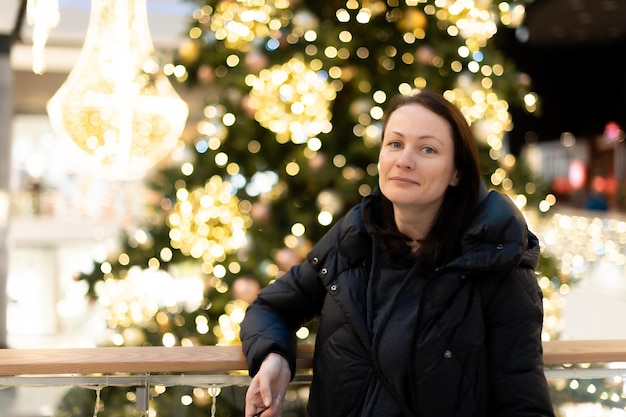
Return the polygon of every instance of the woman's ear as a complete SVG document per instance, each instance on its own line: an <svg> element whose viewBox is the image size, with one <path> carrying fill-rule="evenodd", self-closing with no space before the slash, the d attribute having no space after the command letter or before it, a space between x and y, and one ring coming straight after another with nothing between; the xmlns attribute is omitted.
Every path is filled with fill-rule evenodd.
<svg viewBox="0 0 626 417"><path fill-rule="evenodd" d="M449 184L451 186L457 186L459 183L461 179L461 173L457 170L456 170Z"/></svg>

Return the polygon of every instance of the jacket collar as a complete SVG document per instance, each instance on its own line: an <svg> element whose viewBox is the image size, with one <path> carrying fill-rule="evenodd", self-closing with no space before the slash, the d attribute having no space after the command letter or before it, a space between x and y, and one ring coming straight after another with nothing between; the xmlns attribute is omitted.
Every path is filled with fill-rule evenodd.
<svg viewBox="0 0 626 417"><path fill-rule="evenodd" d="M485 193L482 192L471 222L461 240L462 257L454 262L461 263L466 267L474 269L508 269L520 265L533 268L537 266L539 258L539 243L537 237L529 231L524 216L507 195L494 191L487 191L485 186Z"/></svg>
<svg viewBox="0 0 626 417"><path fill-rule="evenodd" d="M524 216L508 196L496 191L489 191L485 184L481 181L473 218L461 239L461 256L449 265L478 270L507 269L520 265L536 269L539 259L539 243L537 237L529 231ZM353 217L346 223L353 226L358 223L361 216L364 227L351 243L367 242L368 248L371 243L371 239L365 238L365 231L370 236L375 236L375 220L382 212L380 188L376 187L371 194L365 197L357 212L358 218ZM362 258L363 245L342 245L343 251L352 260Z"/></svg>

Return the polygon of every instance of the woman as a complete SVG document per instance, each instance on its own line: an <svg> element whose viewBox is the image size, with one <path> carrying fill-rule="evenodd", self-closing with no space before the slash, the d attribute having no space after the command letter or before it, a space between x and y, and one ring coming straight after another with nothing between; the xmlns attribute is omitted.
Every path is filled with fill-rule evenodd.
<svg viewBox="0 0 626 417"><path fill-rule="evenodd" d="M379 158L379 187L338 221L310 252L305 261L263 290L249 308L240 333L252 380L246 396L246 416L280 417L284 395L295 370L295 330L319 315L309 405L310 417L380 416L391 417L507 416L554 416L543 369L541 335L543 315L542 296L534 273L539 257L538 239L528 230L524 218L508 197L494 191L488 192L481 179L475 140L460 110L437 93L425 91L412 96L397 96L390 102L383 124L383 137Z"/></svg>

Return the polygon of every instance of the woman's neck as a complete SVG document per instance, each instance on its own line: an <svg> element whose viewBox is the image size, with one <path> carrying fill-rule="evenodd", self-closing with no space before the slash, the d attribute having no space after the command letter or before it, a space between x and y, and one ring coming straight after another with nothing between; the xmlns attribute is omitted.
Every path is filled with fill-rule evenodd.
<svg viewBox="0 0 626 417"><path fill-rule="evenodd" d="M419 242L423 241L428 235L431 228L434 216L429 213L418 213L414 210L410 211L411 212L394 207L394 213L395 223L398 230L412 239L417 245L419 248Z"/></svg>

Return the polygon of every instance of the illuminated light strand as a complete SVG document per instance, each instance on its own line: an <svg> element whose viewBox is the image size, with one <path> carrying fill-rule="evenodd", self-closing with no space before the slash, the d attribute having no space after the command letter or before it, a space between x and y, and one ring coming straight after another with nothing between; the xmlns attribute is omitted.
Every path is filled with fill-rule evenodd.
<svg viewBox="0 0 626 417"><path fill-rule="evenodd" d="M258 76L249 76L247 82L251 87L249 105L254 111L254 117L260 124L276 134L277 142L284 143L290 141L299 144L305 143L310 139L321 133L327 133L332 129L330 103L336 97L336 92L328 82L324 73L313 69L301 59L293 58L286 63L262 70Z"/></svg>
<svg viewBox="0 0 626 417"><path fill-rule="evenodd" d="M172 247L178 249L184 254L198 259L202 259L208 271L212 271L214 263L224 261L227 254L231 253L245 246L247 242L246 230L251 225L249 214L241 212L241 206L238 198L232 194L232 184L223 181L220 176L213 176L206 182L205 187L196 189L191 192L183 188L177 191L177 200L173 212L168 216L169 233Z"/></svg>
<svg viewBox="0 0 626 417"><path fill-rule="evenodd" d="M214 32L216 39L224 41L227 47L241 51L248 51L252 48L253 42L261 38L270 37L272 33L277 33L282 28L288 24L292 17L291 11L289 10L290 2L286 0L237 0L235 1L220 1L217 5L215 10L210 17L210 29Z"/></svg>

